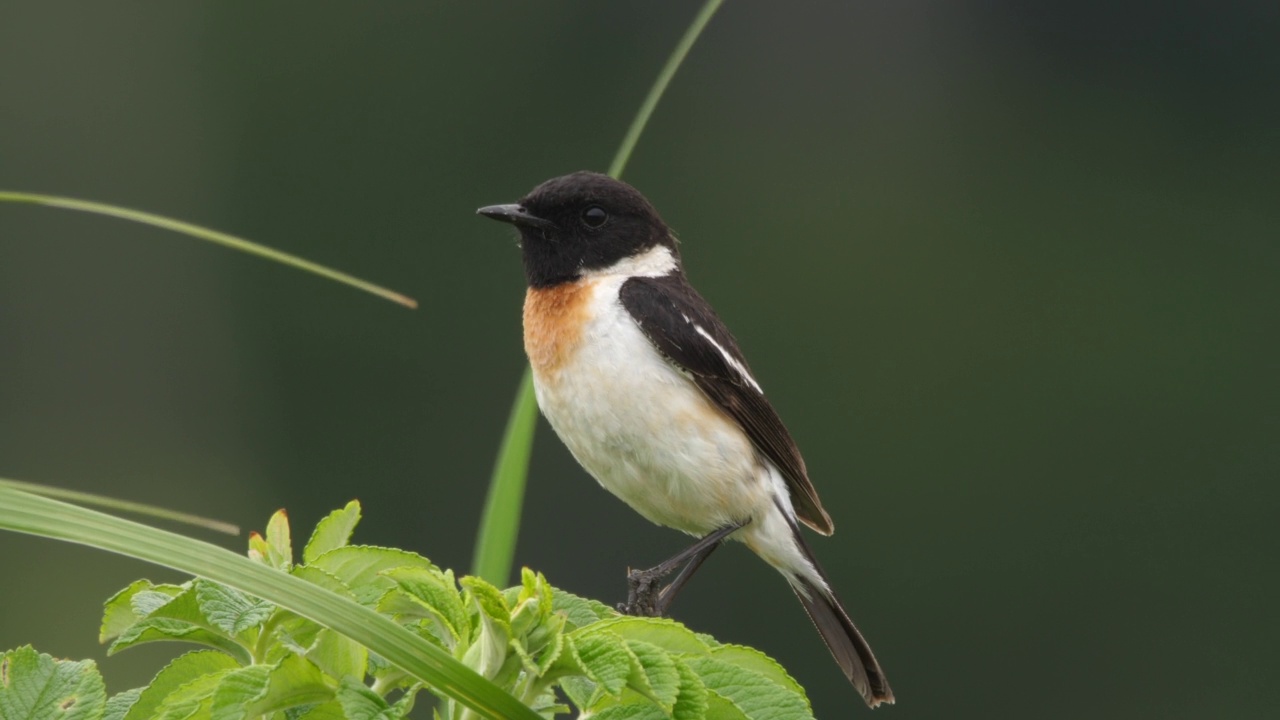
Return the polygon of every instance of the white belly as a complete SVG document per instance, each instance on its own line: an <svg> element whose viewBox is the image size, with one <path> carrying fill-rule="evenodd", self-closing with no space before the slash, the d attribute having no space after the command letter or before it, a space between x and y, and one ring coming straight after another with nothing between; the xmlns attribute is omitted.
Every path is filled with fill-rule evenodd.
<svg viewBox="0 0 1280 720"><path fill-rule="evenodd" d="M556 369L534 367L535 390L541 410L579 463L606 488L653 522L697 535L772 511L769 470L738 425L711 404L694 383L658 354L616 298L622 278L608 277L593 281L588 323L574 349Z"/></svg>

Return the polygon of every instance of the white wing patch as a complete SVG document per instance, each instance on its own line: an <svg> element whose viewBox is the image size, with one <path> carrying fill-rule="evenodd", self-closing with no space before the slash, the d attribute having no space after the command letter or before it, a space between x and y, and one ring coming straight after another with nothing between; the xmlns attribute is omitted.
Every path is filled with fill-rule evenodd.
<svg viewBox="0 0 1280 720"><path fill-rule="evenodd" d="M763 395L763 391L761 387L749 373L744 365L740 362L722 346L717 342L713 336L700 326L693 322L686 316L682 315L686 321L689 321L695 330L704 338L713 345L722 356L728 365L737 372L739 376L752 386L757 392Z"/></svg>

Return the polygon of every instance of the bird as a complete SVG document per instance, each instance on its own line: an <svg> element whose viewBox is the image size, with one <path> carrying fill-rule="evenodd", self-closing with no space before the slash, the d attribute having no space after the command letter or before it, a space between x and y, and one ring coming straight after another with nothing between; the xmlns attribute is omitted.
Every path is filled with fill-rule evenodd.
<svg viewBox="0 0 1280 720"><path fill-rule="evenodd" d="M523 337L539 409L578 463L605 488L650 521L701 538L692 547L650 570L629 573L629 602L619 608L633 614L660 615L703 560L726 539L740 541L785 577L847 679L872 709L895 698L878 660L837 597L801 531L801 524L827 536L835 529L811 482L798 447L763 392L731 332L686 278L676 236L645 196L631 185L599 173L581 171L543 181L516 203L480 207L477 214L516 226L527 288L523 308ZM684 565L671 585L658 589L655 583Z"/></svg>

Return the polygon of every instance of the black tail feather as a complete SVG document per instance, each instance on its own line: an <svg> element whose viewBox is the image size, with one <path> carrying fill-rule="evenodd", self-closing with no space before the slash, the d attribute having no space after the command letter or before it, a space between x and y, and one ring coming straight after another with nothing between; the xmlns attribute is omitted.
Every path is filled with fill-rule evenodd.
<svg viewBox="0 0 1280 720"><path fill-rule="evenodd" d="M794 576L793 589L822 638L845 675L863 697L869 707L874 708L882 703L894 703L894 696L883 671L868 644L849 617L838 599L831 590L816 585L804 577ZM797 528L793 526L797 543L824 582L827 578Z"/></svg>

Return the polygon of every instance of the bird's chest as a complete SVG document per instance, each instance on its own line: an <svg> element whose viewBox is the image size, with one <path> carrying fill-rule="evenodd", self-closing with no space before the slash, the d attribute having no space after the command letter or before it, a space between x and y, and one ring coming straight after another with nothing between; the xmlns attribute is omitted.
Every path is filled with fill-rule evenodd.
<svg viewBox="0 0 1280 720"><path fill-rule="evenodd" d="M659 355L617 299L617 281L602 279L572 287L530 291L525 304L525 346L533 368L536 394L541 410L573 455L603 486L655 522L691 532L706 532L705 523L720 516L726 494L753 470L753 454L744 436L681 372Z"/></svg>

